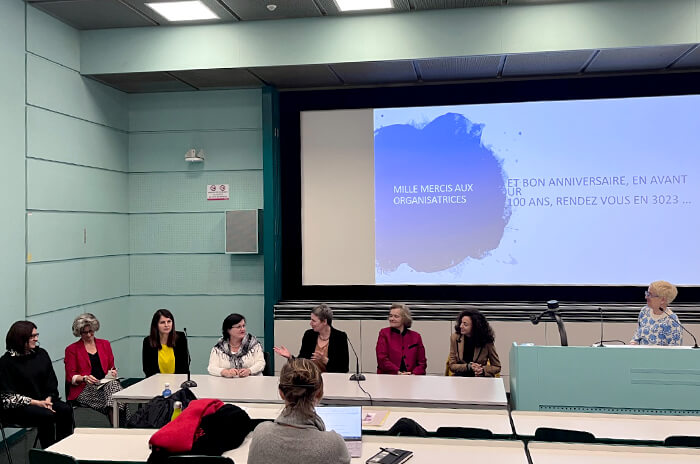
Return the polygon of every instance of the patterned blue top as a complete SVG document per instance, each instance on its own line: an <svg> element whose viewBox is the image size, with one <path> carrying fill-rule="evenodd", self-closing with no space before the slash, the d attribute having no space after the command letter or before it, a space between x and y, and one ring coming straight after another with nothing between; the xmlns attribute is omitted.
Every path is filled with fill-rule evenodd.
<svg viewBox="0 0 700 464"><path fill-rule="evenodd" d="M677 316L674 312L670 315L665 315L658 319L652 318L652 309L646 306L640 311L638 318L638 327L632 339L641 345L656 345L665 346L682 344L682 330Z"/></svg>

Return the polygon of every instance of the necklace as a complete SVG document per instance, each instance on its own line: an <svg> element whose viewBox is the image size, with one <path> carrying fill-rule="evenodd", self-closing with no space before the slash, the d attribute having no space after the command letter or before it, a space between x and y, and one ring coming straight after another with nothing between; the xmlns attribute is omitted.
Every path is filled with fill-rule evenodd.
<svg viewBox="0 0 700 464"><path fill-rule="evenodd" d="M319 335L318 339L319 338L322 341L328 341L330 337L330 335L328 335L328 336L324 338Z"/></svg>

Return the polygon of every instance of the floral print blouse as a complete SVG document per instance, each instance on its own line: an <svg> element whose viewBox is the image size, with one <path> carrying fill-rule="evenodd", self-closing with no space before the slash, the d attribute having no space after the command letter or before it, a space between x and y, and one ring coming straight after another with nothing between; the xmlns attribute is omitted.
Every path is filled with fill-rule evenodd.
<svg viewBox="0 0 700 464"><path fill-rule="evenodd" d="M682 330L677 315L674 313L662 315L659 319L652 318L652 309L646 306L640 311L638 318L638 326L633 338L634 341L641 345L677 346L682 344Z"/></svg>

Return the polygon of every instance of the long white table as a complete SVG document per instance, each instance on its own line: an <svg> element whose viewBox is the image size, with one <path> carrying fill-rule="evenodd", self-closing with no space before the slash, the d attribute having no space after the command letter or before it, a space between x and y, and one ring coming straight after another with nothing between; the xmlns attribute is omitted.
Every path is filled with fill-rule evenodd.
<svg viewBox="0 0 700 464"><path fill-rule="evenodd" d="M515 429L516 435L527 437L534 436L537 428L544 427L590 432L598 439L619 440L630 441L634 440L663 442L668 436L700 436L700 417L696 416L627 415L607 414L550 412L520 411L512 411L511 415Z"/></svg>
<svg viewBox="0 0 700 464"><path fill-rule="evenodd" d="M661 463L668 464L697 464L700 460L700 449L688 448L673 448L646 446L609 445L599 444L581 444L530 442L528 447L533 464L657 464Z"/></svg>
<svg viewBox="0 0 700 464"><path fill-rule="evenodd" d="M433 464L437 461L448 462L462 461L466 459L478 462L497 462L501 464L528 464L523 443L519 441L484 440L461 440L426 438L366 436L363 440L361 457L351 459L354 464L364 464L367 459L378 452L380 446L408 449L414 452L411 462L417 464ZM74 434L48 448L49 451L70 455L79 461L101 461L110 460L124 462L146 463L150 453L148 442L155 430L137 429L87 429L77 428ZM252 433L239 448L227 452L223 455L232 458L236 464L246 464Z"/></svg>
<svg viewBox="0 0 700 464"><path fill-rule="evenodd" d="M372 374L366 374L367 380L359 383L348 379L350 374L324 373L324 402L336 404L399 406L495 409L507 409L507 402L503 380L499 378L477 378L430 376L399 376ZM227 378L204 375L192 375L198 386L191 389L198 398L217 398L225 402L260 403L282 403L278 390L279 378L259 376L243 378ZM114 395L114 426L118 426L118 404L123 403L133 403L146 402L155 396L161 394L165 383L169 382L171 390L176 391L186 378L184 374L158 374L137 383L119 392Z"/></svg>
<svg viewBox="0 0 700 464"><path fill-rule="evenodd" d="M401 418L406 417L414 420L429 432L435 432L440 427L471 427L489 430L496 435L512 435L513 432L507 409L493 410L430 408L396 407L376 407L362 406L363 414L374 412L389 412L382 424L374 425L363 424L362 428L364 432L385 432ZM283 405L258 403L233 403L246 411L252 419L275 419L283 409Z"/></svg>

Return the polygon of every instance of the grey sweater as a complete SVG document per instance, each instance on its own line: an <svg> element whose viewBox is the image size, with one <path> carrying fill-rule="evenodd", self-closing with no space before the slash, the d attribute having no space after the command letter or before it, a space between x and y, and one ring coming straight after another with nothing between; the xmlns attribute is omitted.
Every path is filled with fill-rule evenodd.
<svg viewBox="0 0 700 464"><path fill-rule="evenodd" d="M350 464L350 458L346 445L342 437L334 431L325 431L325 425L320 417L316 415L312 418L305 418L293 412L286 417L283 413L273 422L264 422L257 426L253 432L248 457L248 464Z"/></svg>

